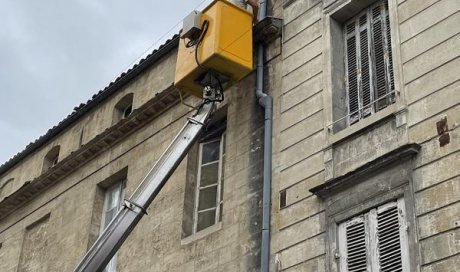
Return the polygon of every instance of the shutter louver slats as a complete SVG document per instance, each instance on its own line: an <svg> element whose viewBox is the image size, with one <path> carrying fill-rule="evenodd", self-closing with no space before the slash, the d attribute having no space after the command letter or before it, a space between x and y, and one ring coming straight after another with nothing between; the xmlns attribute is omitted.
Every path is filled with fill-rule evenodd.
<svg viewBox="0 0 460 272"><path fill-rule="evenodd" d="M346 44L347 42L347 72L348 76L347 80L349 115L350 113L349 123L352 124L359 120L359 102L358 85L357 62L357 57L356 38L354 34L354 24L347 25L347 34L350 35L347 39Z"/></svg>
<svg viewBox="0 0 460 272"><path fill-rule="evenodd" d="M385 108L391 103L395 103L395 96L394 92L395 88L391 42L391 31L388 5L388 1L380 1L379 3L370 7L347 23L344 28L345 44L345 63L348 112L348 125L352 125L362 119L367 117L376 112Z"/></svg>
<svg viewBox="0 0 460 272"><path fill-rule="evenodd" d="M381 272L387 272L402 271L402 260L401 253L400 234L399 229L400 227L398 215L398 209L396 205L384 211L377 214L377 218L378 228L377 226L378 246L380 269Z"/></svg>
<svg viewBox="0 0 460 272"><path fill-rule="evenodd" d="M369 116L372 112L371 101L372 97L371 96L370 73L369 64L370 66L369 57L369 47L368 30L366 26L367 24L367 14L364 15L359 18L360 30L360 43L361 77L361 84L362 102L363 112L362 110L363 117Z"/></svg>
<svg viewBox="0 0 460 272"><path fill-rule="evenodd" d="M347 25L347 32L348 36L349 34L353 34L353 33L355 30L355 26L352 22L351 24Z"/></svg>
<svg viewBox="0 0 460 272"><path fill-rule="evenodd" d="M405 224L404 200L399 199L372 209L363 214L342 223L338 227L338 234L339 240L338 247L340 259L340 272L407 272L411 271L408 261L407 237L403 227Z"/></svg>
<svg viewBox="0 0 460 272"><path fill-rule="evenodd" d="M386 80L385 65L385 58L383 28L381 17L381 8L382 7L378 6L372 10L373 20L373 45L375 61L375 87L376 110L379 110L387 106L387 99L384 98L387 92Z"/></svg>
<svg viewBox="0 0 460 272"><path fill-rule="evenodd" d="M389 2L385 2L386 18L385 17L386 23L386 27L387 43L388 59L388 63L389 79L389 83L390 91L392 91L395 89L394 84L394 79L393 64L392 57L391 36L391 32L389 16L388 3ZM393 94L391 97L391 103L394 99L394 95Z"/></svg>
<svg viewBox="0 0 460 272"><path fill-rule="evenodd" d="M347 268L349 272L363 272L367 271L366 245L365 230L365 225L363 221L360 221L346 227L347 251Z"/></svg>

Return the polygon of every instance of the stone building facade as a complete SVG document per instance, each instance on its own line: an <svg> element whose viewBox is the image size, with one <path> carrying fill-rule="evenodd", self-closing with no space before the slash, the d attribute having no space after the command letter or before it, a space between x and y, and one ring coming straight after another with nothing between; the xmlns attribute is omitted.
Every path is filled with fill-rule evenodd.
<svg viewBox="0 0 460 272"><path fill-rule="evenodd" d="M457 271L460 266L460 148L458 126L460 115L460 2L456 0L389 0L385 2L369 0L271 0L268 14L283 19L283 35L266 47L266 89L274 100L274 108L270 271L361 271L367 267L368 271ZM172 85L179 38L174 37L87 102L79 106L64 120L0 167L0 271L71 271L99 234L105 223L124 196L129 196L193 111L180 102L179 93ZM194 146L118 253L112 271L260 271L263 144L263 111L257 103L254 93L255 72L226 91L226 99L200 142ZM197 189L208 165L213 165L219 180ZM204 162L208 143L216 143L211 160ZM185 97L186 104L197 104L197 98ZM214 203L209 204L205 194L211 195Z"/></svg>

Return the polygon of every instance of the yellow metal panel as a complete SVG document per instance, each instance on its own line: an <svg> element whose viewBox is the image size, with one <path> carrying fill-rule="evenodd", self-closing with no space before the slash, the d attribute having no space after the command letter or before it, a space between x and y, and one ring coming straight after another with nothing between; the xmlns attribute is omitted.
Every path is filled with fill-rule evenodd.
<svg viewBox="0 0 460 272"><path fill-rule="evenodd" d="M201 22L209 20L209 26L206 34L198 50L198 61L207 69L211 69L231 78L229 84L239 80L251 72L253 68L252 37L252 14L224 0L216 0L203 11ZM181 40L179 46L175 78L175 86L196 96L201 97L203 87L195 82L197 78L204 74L206 70L198 66L195 60L195 47L186 48L187 41Z"/></svg>

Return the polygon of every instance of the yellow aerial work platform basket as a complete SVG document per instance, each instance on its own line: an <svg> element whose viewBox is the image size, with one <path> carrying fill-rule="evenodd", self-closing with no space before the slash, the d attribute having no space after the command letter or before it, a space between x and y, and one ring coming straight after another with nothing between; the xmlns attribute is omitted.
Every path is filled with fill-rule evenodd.
<svg viewBox="0 0 460 272"><path fill-rule="evenodd" d="M200 21L202 26L206 19L208 22L207 29L200 44L196 46L187 47L188 39L184 39L180 40L176 66L175 83L176 87L198 97L202 98L203 85L199 82L207 72L211 71L223 76L230 84L241 79L253 70L253 55L252 50L253 46L252 35L252 14L224 0L216 0L203 10Z"/></svg>

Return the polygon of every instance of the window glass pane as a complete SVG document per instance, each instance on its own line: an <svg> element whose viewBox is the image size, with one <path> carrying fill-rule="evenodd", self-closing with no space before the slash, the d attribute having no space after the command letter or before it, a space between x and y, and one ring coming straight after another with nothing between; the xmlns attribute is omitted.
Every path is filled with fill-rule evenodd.
<svg viewBox="0 0 460 272"><path fill-rule="evenodd" d="M203 230L204 229L215 224L215 215L216 211L215 210L212 210L204 212L198 214L197 231Z"/></svg>
<svg viewBox="0 0 460 272"><path fill-rule="evenodd" d="M106 210L108 210L119 206L120 196L120 187L118 186L114 186L116 187L113 187L107 191L106 196Z"/></svg>
<svg viewBox="0 0 460 272"><path fill-rule="evenodd" d="M110 222L115 216L118 210L117 208L113 208L105 212L104 225L104 227L108 227L107 226Z"/></svg>
<svg viewBox="0 0 460 272"><path fill-rule="evenodd" d="M203 166L202 166L201 170L200 185L202 187L213 184L216 184L218 180L218 168L219 164L220 163L216 162L211 164Z"/></svg>
<svg viewBox="0 0 460 272"><path fill-rule="evenodd" d="M219 153L220 145L220 141L217 140L217 141L212 142L204 144L203 143L202 150L202 162L203 164L219 160Z"/></svg>
<svg viewBox="0 0 460 272"><path fill-rule="evenodd" d="M216 206L217 186L218 185L211 187L203 189L200 190L199 199L198 211L199 211L210 208L216 207Z"/></svg>

